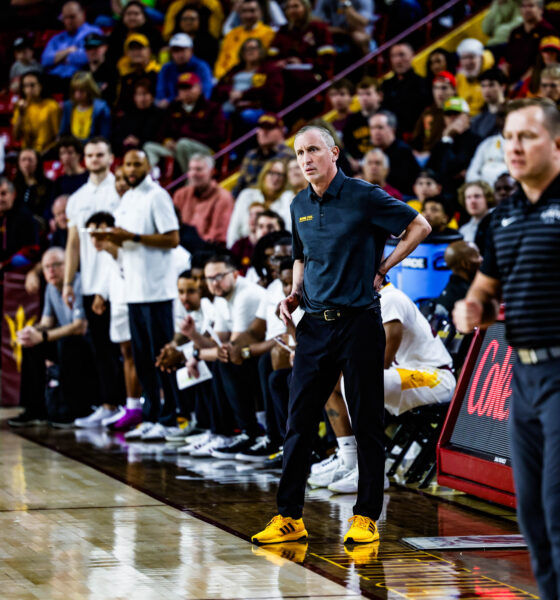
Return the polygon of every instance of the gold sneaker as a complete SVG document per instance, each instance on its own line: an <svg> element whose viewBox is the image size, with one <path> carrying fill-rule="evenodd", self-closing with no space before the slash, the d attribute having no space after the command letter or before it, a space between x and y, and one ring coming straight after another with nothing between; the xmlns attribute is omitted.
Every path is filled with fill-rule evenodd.
<svg viewBox="0 0 560 600"><path fill-rule="evenodd" d="M267 525L265 529L252 537L251 542L256 545L273 544L285 542L290 542L303 540L307 538L308 534L302 519L294 519L290 517L284 517L281 515L276 515Z"/></svg>
<svg viewBox="0 0 560 600"><path fill-rule="evenodd" d="M373 542L379 539L379 533L377 529L376 522L371 518L359 515L355 515L348 520L353 523L344 538L344 544L367 543Z"/></svg>

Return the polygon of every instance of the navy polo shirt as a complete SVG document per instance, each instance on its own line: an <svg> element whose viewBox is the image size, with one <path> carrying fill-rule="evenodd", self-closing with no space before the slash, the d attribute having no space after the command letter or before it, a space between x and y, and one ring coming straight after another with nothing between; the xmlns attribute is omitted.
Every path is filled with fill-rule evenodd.
<svg viewBox="0 0 560 600"><path fill-rule="evenodd" d="M378 296L373 287L374 278L380 264L385 243L389 234L400 235L418 213L406 204L390 196L377 185L372 185L362 180L347 177L339 170L321 199L310 186L296 195L291 205L291 211L294 259L304 261L303 307L306 312L317 313L325 309L346 307L365 308L374 304Z"/></svg>
<svg viewBox="0 0 560 600"><path fill-rule="evenodd" d="M560 346L560 312L558 305L560 294L560 176L555 179L534 204L529 201L521 187L493 211L487 235L484 259L480 272L501 282L506 318L506 337L511 346L519 348L537 348Z"/></svg>

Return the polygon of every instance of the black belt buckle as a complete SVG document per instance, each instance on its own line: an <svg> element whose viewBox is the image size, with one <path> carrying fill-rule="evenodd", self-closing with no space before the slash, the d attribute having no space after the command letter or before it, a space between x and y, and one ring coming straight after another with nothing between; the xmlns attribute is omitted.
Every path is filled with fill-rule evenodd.
<svg viewBox="0 0 560 600"><path fill-rule="evenodd" d="M327 309L323 311L323 317L325 321L334 321L340 318L341 314L339 310L333 309Z"/></svg>

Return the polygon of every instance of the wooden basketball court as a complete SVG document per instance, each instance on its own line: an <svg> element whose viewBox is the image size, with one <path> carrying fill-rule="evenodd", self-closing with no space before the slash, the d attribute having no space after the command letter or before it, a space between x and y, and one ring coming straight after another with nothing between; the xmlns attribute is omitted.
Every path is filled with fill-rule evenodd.
<svg viewBox="0 0 560 600"><path fill-rule="evenodd" d="M381 543L345 550L342 541L355 496L334 495L326 489L308 491L304 518L310 534L308 544L287 544L258 549L250 544L249 535L261 529L274 512L278 472L237 462L190 458L168 453L163 444L126 443L122 437L99 431L59 431L43 427L9 430L5 420L15 412L0 409L0 591L2 600L213 599L237 600L371 598L396 599L505 599L538 598L527 550L481 550L435 552L415 551L401 542L403 537L499 534L518 533L513 511L442 491L439 496L393 485L386 491L383 515L379 522Z"/></svg>

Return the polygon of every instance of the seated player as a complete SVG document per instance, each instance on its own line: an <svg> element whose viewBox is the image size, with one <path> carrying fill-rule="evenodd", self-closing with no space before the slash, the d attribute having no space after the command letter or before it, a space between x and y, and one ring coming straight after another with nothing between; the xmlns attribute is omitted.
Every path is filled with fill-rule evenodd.
<svg viewBox="0 0 560 600"><path fill-rule="evenodd" d="M439 337L433 335L430 325L411 299L386 280L380 292L382 318L386 336L386 344L384 364L384 388L385 408L391 414L397 416L419 406L449 402L457 385L452 369L452 359ZM338 493L352 493L357 491L358 473L355 456L346 458L343 451L337 460L330 461L328 468L311 475L308 482L315 487L326 487ZM327 412L335 430L344 438L352 436L345 403L340 395L332 394L327 405ZM344 395L343 378L341 388Z"/></svg>
<svg viewBox="0 0 560 600"><path fill-rule="evenodd" d="M162 370L172 371L183 366L192 355L191 348L179 348L184 344L190 341L181 331L183 322L189 317L194 321L197 331L204 335L209 325L213 324L215 320L215 314L211 296L204 281L204 271L203 254L194 255L191 269L181 272L177 281L178 295L174 303L174 310L175 334L173 340L163 347L157 359L156 364ZM176 442L183 441L187 445L177 449L181 453L188 453L187 448L192 442L199 442L198 431L210 431L211 427L209 408L212 401L212 382L206 381L184 390L179 390L180 413L190 416L188 424L177 433L166 436L166 440Z"/></svg>
<svg viewBox="0 0 560 600"><path fill-rule="evenodd" d="M220 342L204 335L197 328L193 318L185 318L180 331L194 343L195 352L187 364L190 373L198 377L197 361L201 359L211 363L213 394L213 403L210 408L212 427L208 438L190 452L191 456L211 456L217 458L233 458L236 454L253 446L262 432L256 420L256 401L260 400L256 359L247 355L241 365L232 364L228 354L228 343L235 343L238 337L247 330L254 319L260 302L265 293L264 289L240 276L231 258L226 255L215 255L206 262L204 273L209 290L214 296L215 321L213 329ZM232 435L237 427L243 432L238 435Z"/></svg>
<svg viewBox="0 0 560 600"><path fill-rule="evenodd" d="M235 459L253 462L260 462L279 450L285 431L285 422L277 421L269 387L269 377L272 372L288 365L288 357L285 352L277 352L280 348L275 338L282 337L284 343L288 342L289 335L295 338L295 330L289 331L277 314L278 304L291 292L292 275L291 240L280 240L274 247L274 253L271 259L274 265L273 280L266 290L266 294L259 305L255 318L248 329L237 338L235 344L228 344L229 360L235 364L240 364L249 357L258 358L258 365L261 390L263 396L266 422L266 436L260 437L253 446L239 452L235 455ZM303 314L299 309L294 318L297 323Z"/></svg>

